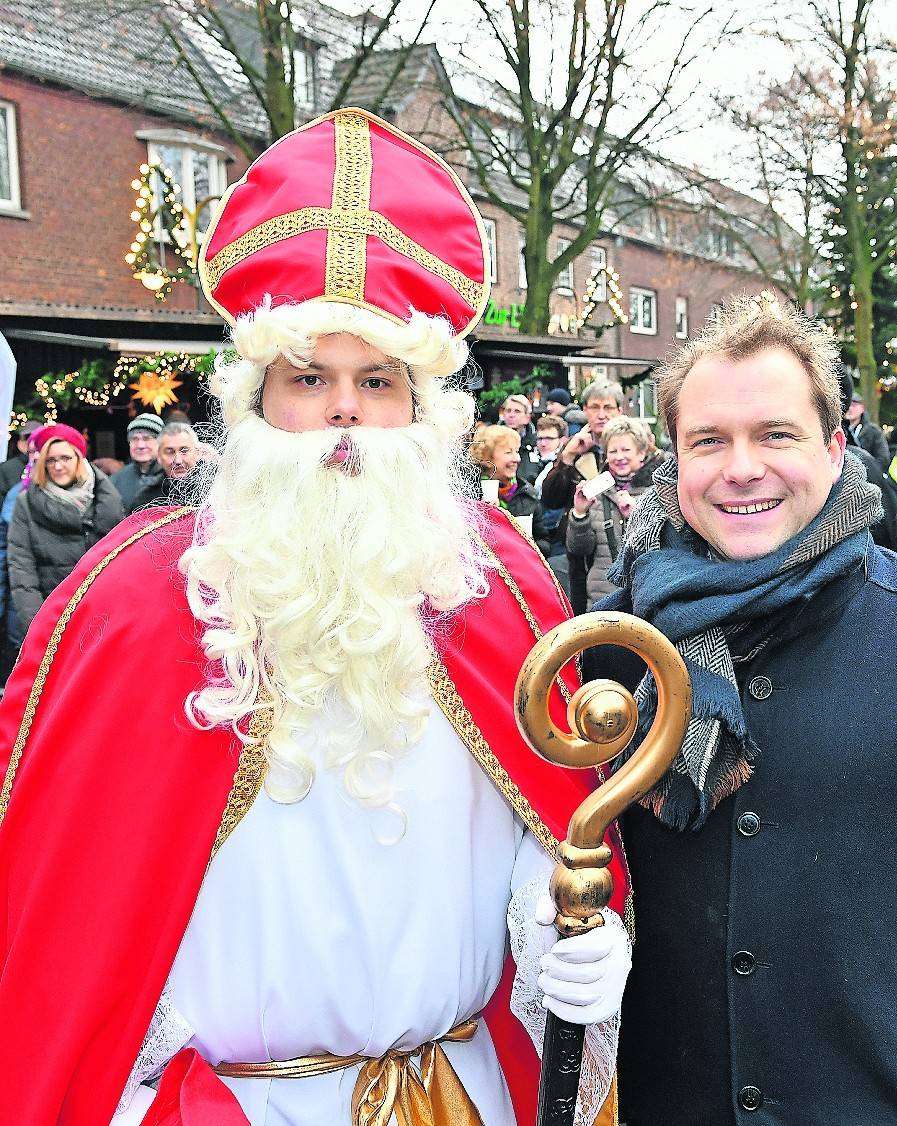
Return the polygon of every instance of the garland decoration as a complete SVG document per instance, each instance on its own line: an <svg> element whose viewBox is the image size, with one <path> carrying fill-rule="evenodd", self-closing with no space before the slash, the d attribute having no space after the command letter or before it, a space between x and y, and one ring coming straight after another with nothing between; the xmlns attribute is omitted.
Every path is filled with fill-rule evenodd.
<svg viewBox="0 0 897 1126"><path fill-rule="evenodd" d="M79 405L100 409L106 408L128 388L135 392L131 397L146 406L153 406L158 413L163 407L178 401L174 389L183 386L184 380L208 375L213 369L216 350L210 347L209 353L199 355L180 352L160 352L148 355L120 355L110 374L110 362L103 360L86 361L79 370L46 374L35 381L35 397L26 404L15 404L8 425L10 432L17 430L29 420L37 420L49 425L57 422L60 412Z"/></svg>

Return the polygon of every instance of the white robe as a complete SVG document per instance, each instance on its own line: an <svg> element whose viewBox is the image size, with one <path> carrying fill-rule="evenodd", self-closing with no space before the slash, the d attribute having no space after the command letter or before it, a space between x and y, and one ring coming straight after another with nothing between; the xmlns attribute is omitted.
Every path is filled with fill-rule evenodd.
<svg viewBox="0 0 897 1126"><path fill-rule="evenodd" d="M278 1060L313 1054L380 1056L391 1048L414 1049L481 1011L500 980L508 942L507 911L514 888L546 887L553 864L458 738L438 707L431 702L430 720L422 740L396 764L397 800L408 822L398 843L378 843L397 823L346 798L339 774L320 769L307 798L295 804L277 804L263 791L216 856L206 876L168 981L165 1012L159 1010L124 1102L129 1102L135 1083L157 1071L186 1042L212 1062ZM226 1080L253 1126L348 1126L357 1068L309 1078ZM516 1126L513 1111L485 1021L472 1041L443 1047L487 1126ZM139 1120L152 1092L142 1088L130 1109L113 1119L115 1126ZM553 929L532 926L537 955L555 940ZM536 997L537 959L532 959L525 994Z"/></svg>

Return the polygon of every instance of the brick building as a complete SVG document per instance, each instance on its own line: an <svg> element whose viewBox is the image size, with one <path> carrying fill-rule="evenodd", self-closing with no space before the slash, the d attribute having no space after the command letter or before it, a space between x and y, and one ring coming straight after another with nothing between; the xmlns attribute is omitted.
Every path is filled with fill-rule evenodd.
<svg viewBox="0 0 897 1126"><path fill-rule="evenodd" d="M85 15L94 5L45 5L33 0L10 0L0 12L0 325L18 360L17 402L25 399L40 375L77 369L84 361L164 351L202 352L223 340L224 326L196 291L180 284L162 306L135 279L124 257L134 236L132 181L141 163L160 159L174 169L188 207L220 192L244 171L248 159L218 124L197 81L221 103L255 150L265 146L266 129L240 81L204 43L195 43L194 76L178 62L166 37L128 6L99 29ZM728 293L763 285L724 227L683 212L644 210L620 220L559 278L552 297L550 331L543 337L522 336L516 325L527 296L518 224L478 191L439 92L451 80L435 46L418 46L402 57L400 72L384 92L384 75L395 76L400 45L378 50L354 81L347 101L375 110L447 156L482 208L493 249L493 293L490 308L472 343L485 386L539 369L543 384L577 387L600 376L624 380L639 414L654 415L650 370L676 340L686 337ZM325 108L345 70L351 33L338 30L348 19L319 4L310 7L308 33L298 41L299 111L308 118ZM122 454L128 407L120 397L109 411L84 407L67 416L93 433L95 454ZM588 278L600 266L598 302L587 324L579 326ZM198 416L203 410L194 384L178 392ZM554 235L557 250L577 232L559 224ZM729 209L758 207L754 202L729 192ZM238 24L239 35L251 36L251 25ZM594 325L614 324L597 337Z"/></svg>
<svg viewBox="0 0 897 1126"><path fill-rule="evenodd" d="M196 86L160 52L149 50L145 29L131 13L99 29L86 21L78 5L45 6L21 2L5 5L0 13L0 300L0 328L17 358L16 403L32 397L35 380L44 374L76 370L85 362L166 351L199 354L223 340L222 322L193 288L178 284L163 306L134 277L124 257L135 237L133 182L141 164L157 160L169 165L182 186L185 208L217 195L246 168L247 161L235 144L216 128ZM66 419L90 431L95 456L123 456L127 416L135 410L120 396L109 410L82 405L66 410ZM194 413L199 409L196 385L185 386L179 396ZM208 223L208 207L197 216L199 231ZM257 122L243 120L246 130L258 130ZM209 68L207 82L218 81Z"/></svg>
<svg viewBox="0 0 897 1126"><path fill-rule="evenodd" d="M621 185L628 204L619 216L609 215L613 229L603 233L557 280L551 297L549 334L541 337L522 336L517 325L527 296L521 225L489 199L471 172L471 161L445 108L445 90L480 98L479 105L503 105L500 87L491 93L483 80L446 65L434 45L415 47L383 100L384 75L392 74L387 51L368 60L350 91L353 105L379 105L379 112L444 156L465 182L483 214L492 249L492 300L481 325L470 339L486 388L515 375L527 377L538 366L546 386L566 385L574 392L596 377L622 381L634 411L653 419L656 407L650 372L672 347L702 325L717 304L733 293L770 287L745 247L763 229L758 202L729 188L712 191L696 187L697 176L666 164L661 171L666 181L679 181L681 194L669 193L669 203L633 207L633 185ZM598 267L597 304L585 324L580 325L589 278ZM526 200L497 166L493 185L504 198ZM579 230L559 222L552 237L554 253L573 241ZM717 202L724 193L725 209Z"/></svg>

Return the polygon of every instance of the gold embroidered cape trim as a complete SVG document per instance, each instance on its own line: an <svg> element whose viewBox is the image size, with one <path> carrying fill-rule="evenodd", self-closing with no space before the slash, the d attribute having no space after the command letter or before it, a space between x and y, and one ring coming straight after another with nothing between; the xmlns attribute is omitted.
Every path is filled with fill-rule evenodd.
<svg viewBox="0 0 897 1126"><path fill-rule="evenodd" d="M268 764L266 752L267 740L273 725L273 712L271 706L264 702L254 714L249 727L249 740L244 746L240 754L233 782L211 852L209 863L213 860L218 851L255 802L263 786Z"/></svg>
<svg viewBox="0 0 897 1126"><path fill-rule="evenodd" d="M254 227L220 250L205 265L206 283L212 290L216 289L226 271L267 246L312 230L328 230L324 297L338 297L364 303L367 237L375 236L392 250L415 262L452 287L472 309L478 309L484 297L484 284L475 281L433 254L403 232L380 212L370 210L370 191L373 166L367 118L345 114L335 119L336 157L331 207L307 207L272 218Z"/></svg>
<svg viewBox="0 0 897 1126"><path fill-rule="evenodd" d="M468 710L442 662L437 657L428 668L428 679L433 697L461 740L487 775L499 789L514 811L531 831L549 855L558 860L559 842L500 763Z"/></svg>
<svg viewBox="0 0 897 1126"><path fill-rule="evenodd" d="M520 608L537 641L543 637L544 633L532 613L518 584L502 560L482 538L477 537L484 552L490 559ZM565 701L569 703L571 696L569 689L559 674L555 679L558 687ZM540 558L544 562L541 552L535 544L518 528L519 535L531 545ZM516 527L516 522L511 517L511 521ZM559 585L557 590L561 592Z"/></svg>
<svg viewBox="0 0 897 1126"><path fill-rule="evenodd" d="M566 607L568 599L555 573L549 564L533 539L527 535L515 518L508 513L514 531L522 538L534 549L538 552L538 557L543 568L548 574L552 581L562 606Z"/></svg>
<svg viewBox="0 0 897 1126"><path fill-rule="evenodd" d="M540 640L544 635L527 604L521 589L502 561L482 538L478 537L482 548L494 563L499 574L511 592L521 609L536 639ZM514 529L535 551L546 570L550 573L563 605L566 599L557 578L534 541L526 535L514 519L509 516L509 522L513 525ZM624 905L623 922L631 941L635 941L634 891L630 883ZM569 704L570 692L559 674L555 679L565 701ZM628 874L629 867L622 835L618 831L618 837L625 867ZM603 767L599 766L597 771L602 781L607 781ZM580 654L575 658L581 681L582 677Z"/></svg>
<svg viewBox="0 0 897 1126"><path fill-rule="evenodd" d="M76 609L93 582L120 553L149 533L170 523L189 512L190 508L182 507L148 524L132 535L96 564L77 588L58 620L52 632L32 686L10 759L0 796L0 825L4 820L8 807L15 777L43 690L62 637Z"/></svg>

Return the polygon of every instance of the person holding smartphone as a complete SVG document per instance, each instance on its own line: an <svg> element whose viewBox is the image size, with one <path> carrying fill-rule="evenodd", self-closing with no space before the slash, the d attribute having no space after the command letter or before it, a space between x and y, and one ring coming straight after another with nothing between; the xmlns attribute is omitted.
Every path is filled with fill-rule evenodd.
<svg viewBox="0 0 897 1126"><path fill-rule="evenodd" d="M585 557L591 560L586 576L586 589L589 605L617 587L607 579L607 572L617 557L624 532L636 498L650 487L656 459L649 459L650 439L647 427L641 420L620 416L610 421L604 429L605 449L608 469L594 478L577 482L567 525L566 542L568 554Z"/></svg>

